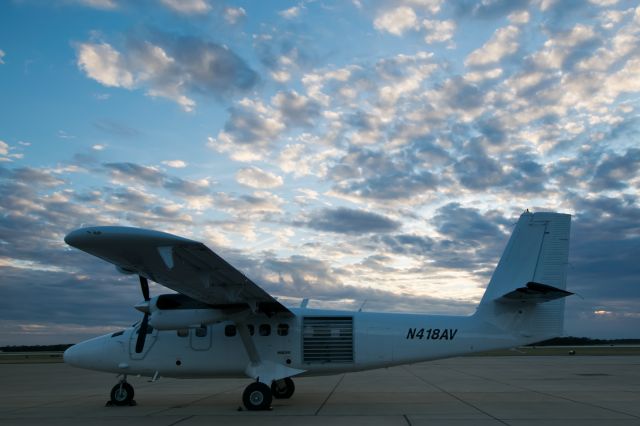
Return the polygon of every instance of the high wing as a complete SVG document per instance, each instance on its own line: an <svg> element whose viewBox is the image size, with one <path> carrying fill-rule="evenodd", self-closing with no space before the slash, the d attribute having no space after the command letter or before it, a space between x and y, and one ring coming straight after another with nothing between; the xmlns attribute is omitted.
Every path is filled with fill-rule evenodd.
<svg viewBox="0 0 640 426"><path fill-rule="evenodd" d="M128 227L106 226L82 228L71 232L65 238L66 243L115 265L122 272L140 275L194 299L220 309L246 307L269 316L278 313L285 313L293 315L291 311L202 243L159 231Z"/></svg>

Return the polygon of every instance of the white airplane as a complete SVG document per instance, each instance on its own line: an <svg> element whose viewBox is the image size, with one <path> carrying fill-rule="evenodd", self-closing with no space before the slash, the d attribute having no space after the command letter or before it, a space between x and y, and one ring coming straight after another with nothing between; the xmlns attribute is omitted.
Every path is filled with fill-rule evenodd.
<svg viewBox="0 0 640 426"><path fill-rule="evenodd" d="M110 404L133 405L134 389L126 380L128 375L183 378L248 377L254 380L243 391L243 403L248 410L264 410L271 406L272 398L289 399L295 391L292 377L333 374L413 363L532 343L561 335L564 316L564 297L574 294L565 290L571 215L555 213L526 213L521 215L475 313L467 317L415 314L333 311L298 308L287 308L202 243L161 232L127 227L92 227L75 230L65 237L66 243L115 265L120 272L138 275L144 300L134 307L144 313L142 321L127 329L81 342L65 350L64 361L73 366L119 374L119 383L112 388ZM148 279L179 292L150 297Z"/></svg>

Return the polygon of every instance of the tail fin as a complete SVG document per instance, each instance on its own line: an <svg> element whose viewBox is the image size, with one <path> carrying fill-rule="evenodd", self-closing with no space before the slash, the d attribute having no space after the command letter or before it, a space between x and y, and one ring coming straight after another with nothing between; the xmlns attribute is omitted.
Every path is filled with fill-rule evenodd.
<svg viewBox="0 0 640 426"><path fill-rule="evenodd" d="M571 216L567 214L553 213L531 213L527 211L522 214L512 234L478 308L476 316L508 332L525 340L535 341L562 335L564 317L564 297L573 294L565 291L568 259L570 226Z"/></svg>

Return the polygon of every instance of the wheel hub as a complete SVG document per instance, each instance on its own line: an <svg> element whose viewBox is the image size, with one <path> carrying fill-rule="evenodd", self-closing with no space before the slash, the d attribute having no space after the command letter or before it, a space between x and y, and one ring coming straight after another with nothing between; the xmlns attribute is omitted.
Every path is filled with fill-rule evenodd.
<svg viewBox="0 0 640 426"><path fill-rule="evenodd" d="M116 400L118 401L122 401L126 400L127 396L127 391L123 388L121 388L117 390L114 395Z"/></svg>
<svg viewBox="0 0 640 426"><path fill-rule="evenodd" d="M257 406L261 404L264 400L264 396L262 392L258 391L252 391L250 395L250 400L253 404Z"/></svg>

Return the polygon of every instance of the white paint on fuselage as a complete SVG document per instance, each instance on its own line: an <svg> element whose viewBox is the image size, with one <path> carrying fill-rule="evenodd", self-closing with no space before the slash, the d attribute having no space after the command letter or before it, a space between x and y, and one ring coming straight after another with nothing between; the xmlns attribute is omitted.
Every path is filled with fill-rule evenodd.
<svg viewBox="0 0 640 426"><path fill-rule="evenodd" d="M443 316L408 314L332 311L308 309L292 309L296 316L277 316L269 318L263 315L250 316L247 322L255 327L253 339L262 360L267 360L305 371L302 375L322 375L370 369L443 358L492 349L511 347L541 339L537 337L519 338L489 324L476 317ZM65 352L65 362L75 366L108 372L152 376L157 372L164 377L188 378L205 377L246 377L245 372L249 359L239 334L231 337L225 336L225 326L234 323L224 322L207 326L207 342L199 341L194 329L190 329L188 336L180 337L176 331L153 331L147 338L143 353L135 354L136 329L132 327L117 335L109 334L86 341L74 346ZM353 317L353 362L305 363L303 357L303 318L328 316ZM271 335L261 337L259 330L260 324L270 324ZM287 336L277 335L278 324L289 324Z"/></svg>

